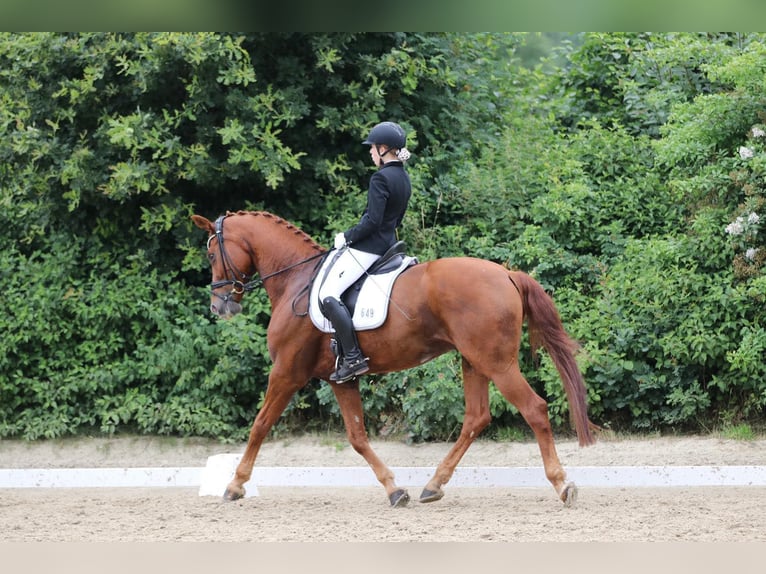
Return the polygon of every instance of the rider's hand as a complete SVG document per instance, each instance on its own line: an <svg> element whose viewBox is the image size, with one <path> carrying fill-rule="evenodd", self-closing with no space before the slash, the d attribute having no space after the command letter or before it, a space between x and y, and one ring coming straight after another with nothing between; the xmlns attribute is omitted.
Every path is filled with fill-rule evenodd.
<svg viewBox="0 0 766 574"><path fill-rule="evenodd" d="M346 239L344 233L338 233L335 237L334 241L334 245L335 249L339 249L346 245Z"/></svg>

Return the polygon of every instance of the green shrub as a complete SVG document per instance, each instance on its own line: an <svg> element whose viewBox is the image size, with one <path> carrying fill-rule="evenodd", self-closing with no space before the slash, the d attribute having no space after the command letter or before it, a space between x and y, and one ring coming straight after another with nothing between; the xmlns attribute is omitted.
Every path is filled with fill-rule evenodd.
<svg viewBox="0 0 766 574"><path fill-rule="evenodd" d="M212 321L207 312L209 276L201 234L188 220L195 211L211 217L228 209L265 208L289 219L323 242L356 220L365 206L365 189L372 167L360 139L376 120L397 119L408 131L414 193L400 235L421 260L454 255L478 256L530 272L552 293L568 330L583 344L578 360L586 376L592 416L597 423L625 429L702 428L754 423L766 406L764 308L766 131L763 33L599 33L575 35L536 65L522 66L515 50L527 39L521 34L433 34L1 33L0 38L0 208L0 276L8 298L0 360L0 435L33 439L77 433L139 432L245 438L265 392L270 366L265 338L270 305L263 291L248 294L243 315L230 322ZM453 353L410 371L365 379L360 387L371 433L405 433L413 440L450 439L464 420L459 358ZM296 394L274 432L341 425L330 386L312 383ZM527 355L526 338L520 363L533 388L549 401L551 418L557 428L567 428L567 405L557 374L544 354L537 370ZM491 386L489 436L510 436L523 425L517 413Z"/></svg>

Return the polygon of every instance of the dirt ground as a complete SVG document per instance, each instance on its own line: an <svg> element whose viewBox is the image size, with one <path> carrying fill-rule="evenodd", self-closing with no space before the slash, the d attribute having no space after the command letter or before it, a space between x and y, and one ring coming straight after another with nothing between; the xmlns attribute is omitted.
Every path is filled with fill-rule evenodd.
<svg viewBox="0 0 766 574"><path fill-rule="evenodd" d="M258 487L261 495L228 504L215 497L198 497L197 488L0 489L0 531L4 542L142 542L146 541L269 542L523 542L766 541L766 487L650 488L581 488L576 506L565 509L551 488L452 488L447 484L443 500L426 505L415 501L421 490L409 488L413 501L404 509L390 509L382 487L328 488ZM242 452L243 445L225 445L204 439L125 438L64 440L42 442L0 441L0 468L203 467L209 455ZM558 441L558 451L564 466L714 465L766 465L766 440L740 441L709 437L662 438L618 440L602 439L596 446L580 449L575 442ZM255 465L262 466L365 466L364 461L339 437L316 437L266 441ZM541 466L541 460L535 443L476 442L465 456L460 466ZM377 453L390 466L435 466L451 446L445 443L410 445L394 440L372 442Z"/></svg>

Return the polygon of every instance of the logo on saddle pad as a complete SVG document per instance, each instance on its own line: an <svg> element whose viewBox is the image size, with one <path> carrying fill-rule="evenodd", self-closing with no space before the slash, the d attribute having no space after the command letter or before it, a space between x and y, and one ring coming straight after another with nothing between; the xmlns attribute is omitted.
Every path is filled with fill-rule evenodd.
<svg viewBox="0 0 766 574"><path fill-rule="evenodd" d="M390 297L393 285L398 276L408 268L418 262L415 257L406 256L402 253L397 253L392 256L377 262L350 287L343 294L341 298L351 313L354 327L357 331L374 329L382 325L387 317ZM328 268L334 261L333 256L326 258L312 285L309 300L309 315L314 325L321 331L328 333L334 333L332 325L322 313L319 307L320 303L318 294L322 279L325 275Z"/></svg>

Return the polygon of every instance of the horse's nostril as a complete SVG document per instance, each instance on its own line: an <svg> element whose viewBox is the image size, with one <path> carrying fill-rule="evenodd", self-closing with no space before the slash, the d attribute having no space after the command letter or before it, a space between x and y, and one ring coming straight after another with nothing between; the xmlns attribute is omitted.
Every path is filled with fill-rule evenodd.
<svg viewBox="0 0 766 574"><path fill-rule="evenodd" d="M218 312L217 308L215 304L211 304L210 307L211 312L214 314L218 314Z"/></svg>

